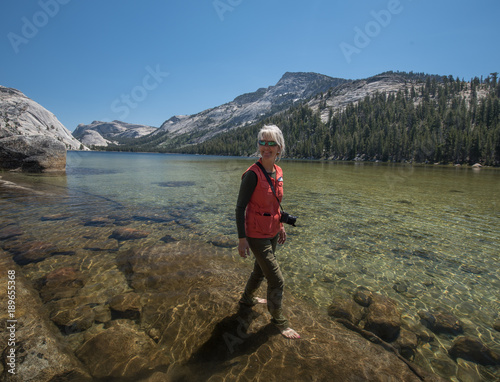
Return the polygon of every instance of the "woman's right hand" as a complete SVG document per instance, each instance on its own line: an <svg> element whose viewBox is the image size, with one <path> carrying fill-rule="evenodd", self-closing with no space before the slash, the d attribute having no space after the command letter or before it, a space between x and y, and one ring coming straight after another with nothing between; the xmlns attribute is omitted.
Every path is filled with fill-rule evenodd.
<svg viewBox="0 0 500 382"><path fill-rule="evenodd" d="M244 258L247 258L250 254L250 248L248 242L246 238L240 238L239 240L238 249L239 255Z"/></svg>

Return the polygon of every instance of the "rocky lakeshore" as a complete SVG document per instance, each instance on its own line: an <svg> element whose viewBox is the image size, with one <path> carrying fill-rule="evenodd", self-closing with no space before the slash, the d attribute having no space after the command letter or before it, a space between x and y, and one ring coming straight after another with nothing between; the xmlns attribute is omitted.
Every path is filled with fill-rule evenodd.
<svg viewBox="0 0 500 382"><path fill-rule="evenodd" d="M4 381L77 381L106 380L162 381L247 380L262 378L267 380L410 381L439 381L444 379L412 363L418 346L431 346L437 332L464 334L459 321L445 313L419 312L424 325L412 328L406 325L396 304L388 298L363 288L353 291L352 299L334 298L327 314L290 294L286 294L286 312L303 338L298 341L285 340L271 324L265 308L241 309L237 303L247 271L239 258L232 257L215 245L166 240L161 244L143 247L140 242L150 233L132 228L110 227L108 249L91 252L61 253L43 243L28 245L21 250L16 242L24 234L12 224L1 230L2 247L1 256L1 286L7 288L7 270L16 271L16 375L10 375L5 362L0 370ZM446 362L446 368L457 368L461 380L473 380L473 364L498 365L499 356L468 336L458 336ZM85 224L105 225L114 219L89 219ZM2 328L2 352L6 355L8 331ZM62 221L66 216L48 215L45 220ZM1 304L7 306L7 296L2 293ZM8 318L4 309L1 318L5 322Z"/></svg>
<svg viewBox="0 0 500 382"><path fill-rule="evenodd" d="M31 173L52 172L61 172L65 171L66 165L66 149L63 143L52 138L41 135L27 136L16 135L0 138L0 170L31 172Z"/></svg>
<svg viewBox="0 0 500 382"><path fill-rule="evenodd" d="M287 294L287 313L304 338L299 341L285 340L270 323L264 308L241 309L236 302L245 279L236 259L219 255L209 243L202 249L177 242L158 246L132 249L112 255L115 261L110 262L101 254L92 259L87 256L56 256L20 267L5 250L1 252L2 269L16 271L16 375L9 375L7 365L3 365L2 376L5 381L97 380L176 381L227 380L247 380L260 377L271 380L302 380L382 381L391 380L420 381L439 381L438 377L422 370L404 359L320 314L306 304ZM5 270L0 284L6 286L7 280ZM2 295L2 304L6 305L6 296ZM2 327L2 338L8 334Z"/></svg>

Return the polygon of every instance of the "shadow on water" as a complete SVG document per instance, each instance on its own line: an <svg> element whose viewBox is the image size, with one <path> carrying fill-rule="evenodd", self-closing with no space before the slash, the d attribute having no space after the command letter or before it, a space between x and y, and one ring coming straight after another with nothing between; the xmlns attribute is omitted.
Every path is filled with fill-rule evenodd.
<svg viewBox="0 0 500 382"><path fill-rule="evenodd" d="M208 379L213 375L223 372L238 364L238 359L240 356L247 355L254 353L273 336L280 333L276 326L270 323L262 327L256 332L252 333L248 330L252 322L261 315L250 307L240 306L235 314L224 318L216 324L209 339L203 344L193 353L184 366L188 369L190 374Z"/></svg>

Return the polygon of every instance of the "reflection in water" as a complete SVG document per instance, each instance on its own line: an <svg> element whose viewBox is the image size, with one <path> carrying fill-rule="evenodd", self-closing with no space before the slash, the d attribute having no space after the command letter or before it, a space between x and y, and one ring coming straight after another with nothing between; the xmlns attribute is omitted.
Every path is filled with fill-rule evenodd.
<svg viewBox="0 0 500 382"><path fill-rule="evenodd" d="M175 316L189 291L204 290L203 279L213 274L219 265L211 256L235 260L236 230L234 223L234 207L241 175L253 159L146 154L92 153L69 153L67 176L2 174L2 181L13 181L15 186L0 183L0 245L14 257L27 276L45 296L52 296L45 280L49 277L79 288L69 288L70 296L46 301L75 350L82 346L84 331L116 321L117 317L134 317L134 310L142 312L137 325L160 344L168 343L164 324L154 323ZM280 164L284 170L285 186L284 209L298 217L298 228L287 227L288 242L277 251L290 292L325 312L333 297L352 295L359 285L395 299L403 312L403 320L409 328L421 325L418 313L440 307L453 314L464 323L466 335L479 338L491 349L500 349L500 334L492 328L500 309L497 291L500 287L497 262L500 251L498 195L500 175L496 169L482 169L479 173L470 169L376 164L353 164L285 161ZM196 351L190 353L179 345L173 349L172 361L178 366L183 358L190 369L203 369L207 375L221 375L235 359L265 343L274 333L264 317L235 312L211 322L208 313L201 322L209 321L215 328L210 338L198 339L178 328ZM495 380L499 370L467 363L458 367L446 354L454 338L440 335L434 342L418 348L414 361L449 378L461 370L467 370L467 375L481 375L484 380ZM175 261L162 262L140 250L160 245L166 247ZM241 287L221 272L221 283L209 287L230 290L236 301ZM140 293L140 303L108 305L111 298L132 292ZM247 333L247 322L263 320L260 331ZM78 307L81 316L56 313L70 310L65 301ZM202 261L190 252L199 250L206 255ZM198 264L207 274L192 271ZM236 311L234 306L225 306L227 313ZM199 309L193 300L192 315ZM173 318L171 325L182 325ZM175 373L186 373L180 367Z"/></svg>

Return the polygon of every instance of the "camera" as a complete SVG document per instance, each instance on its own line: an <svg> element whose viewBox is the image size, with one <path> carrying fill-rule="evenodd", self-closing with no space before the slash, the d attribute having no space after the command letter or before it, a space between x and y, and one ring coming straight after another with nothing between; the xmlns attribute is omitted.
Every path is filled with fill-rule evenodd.
<svg viewBox="0 0 500 382"><path fill-rule="evenodd" d="M296 227L295 225L297 218L296 216L293 216L283 211L281 213L280 222L292 225L292 226Z"/></svg>

